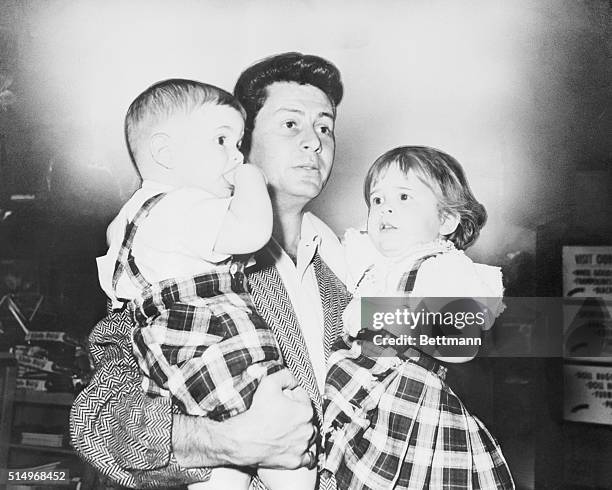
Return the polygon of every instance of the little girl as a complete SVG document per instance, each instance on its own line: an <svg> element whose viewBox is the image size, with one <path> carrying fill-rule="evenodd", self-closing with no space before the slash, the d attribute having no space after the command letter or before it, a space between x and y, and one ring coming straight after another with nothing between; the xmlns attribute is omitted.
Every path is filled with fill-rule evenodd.
<svg viewBox="0 0 612 490"><path fill-rule="evenodd" d="M325 469L335 474L339 489L443 489L514 489L511 475L498 444L479 419L470 414L445 381L446 369L440 361L466 362L476 353L462 353L461 357L442 357L439 351L426 354L421 347L396 346L391 357L374 356L371 348L366 352L366 339L373 337L371 329L361 329L359 297L408 295L415 298L438 297L484 298L492 314L482 328L490 328L493 317L501 312L503 287L499 268L474 263L462 252L475 241L486 219L485 208L474 198L459 162L446 154L428 147L400 147L387 152L374 162L365 179L364 192L369 211L367 235L347 231L345 243L349 264L371 264L354 287L354 298L344 314L345 334L330 357L326 388L325 419L323 429L326 440ZM376 335L391 335L385 330L377 330ZM373 259L364 261L364 255Z"/></svg>

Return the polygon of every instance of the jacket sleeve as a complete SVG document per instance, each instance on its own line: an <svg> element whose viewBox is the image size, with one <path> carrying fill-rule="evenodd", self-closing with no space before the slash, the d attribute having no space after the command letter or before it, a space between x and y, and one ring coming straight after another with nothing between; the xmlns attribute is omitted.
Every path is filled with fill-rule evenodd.
<svg viewBox="0 0 612 490"><path fill-rule="evenodd" d="M70 424L72 444L81 457L103 474L122 485L135 488L163 487L208 480L210 469L185 469L178 465L171 450L172 410L171 401L163 397L151 398L145 395L141 387L141 376L132 353L130 337L131 319L127 311L111 312L95 326L89 338L91 355L94 363L95 373L90 383L77 397L72 407Z"/></svg>

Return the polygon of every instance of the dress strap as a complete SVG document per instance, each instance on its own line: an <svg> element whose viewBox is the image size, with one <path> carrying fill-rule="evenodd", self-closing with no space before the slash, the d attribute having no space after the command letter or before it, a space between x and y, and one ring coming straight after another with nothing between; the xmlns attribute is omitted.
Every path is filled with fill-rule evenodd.
<svg viewBox="0 0 612 490"><path fill-rule="evenodd" d="M139 226L148 216L151 209L167 194L161 193L147 199L134 216L134 218L126 225L123 242L119 251L114 270L112 284L115 290L119 279L125 271L128 276L135 284L144 289L150 287L149 283L144 277L136 265L132 252L133 241L137 230Z"/></svg>
<svg viewBox="0 0 612 490"><path fill-rule="evenodd" d="M410 270L404 273L401 278L398 285L398 291L406 293L410 293L413 291L419 269L424 262L429 259L435 257L439 255L444 252L438 252L440 253L429 254L419 258L415 261Z"/></svg>
<svg viewBox="0 0 612 490"><path fill-rule="evenodd" d="M375 341L374 337L381 337L398 340L398 336L391 332L385 329L376 330L364 329L358 333L356 339L362 342L361 347L361 353L369 358L388 357L397 357L402 360L414 363L438 375L444 380L447 370L442 364L433 357L417 348L410 346L404 346L397 342L390 344L378 345Z"/></svg>

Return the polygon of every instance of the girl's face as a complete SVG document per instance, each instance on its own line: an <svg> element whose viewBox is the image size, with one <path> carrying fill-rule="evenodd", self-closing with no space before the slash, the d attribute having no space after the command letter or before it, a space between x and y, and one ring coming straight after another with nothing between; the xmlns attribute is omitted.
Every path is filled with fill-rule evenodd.
<svg viewBox="0 0 612 490"><path fill-rule="evenodd" d="M446 219L441 219L439 215L437 198L429 187L411 170L406 175L402 172L397 164L393 164L373 182L370 194L370 207L368 219L368 234L376 247L385 257L399 257L408 251L411 247L436 240L440 235L449 233Z"/></svg>

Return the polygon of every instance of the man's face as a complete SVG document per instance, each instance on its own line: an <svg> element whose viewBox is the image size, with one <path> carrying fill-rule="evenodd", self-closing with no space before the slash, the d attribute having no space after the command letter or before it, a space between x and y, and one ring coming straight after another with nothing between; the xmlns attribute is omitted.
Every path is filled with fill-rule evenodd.
<svg viewBox="0 0 612 490"><path fill-rule="evenodd" d="M249 161L257 166L265 173L274 199L279 203L304 205L319 195L328 179L333 162L335 147L334 129L335 115L331 102L323 91L311 85L302 85L292 82L275 82L267 87L267 99L255 119Z"/></svg>

